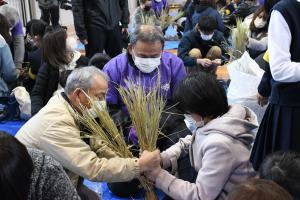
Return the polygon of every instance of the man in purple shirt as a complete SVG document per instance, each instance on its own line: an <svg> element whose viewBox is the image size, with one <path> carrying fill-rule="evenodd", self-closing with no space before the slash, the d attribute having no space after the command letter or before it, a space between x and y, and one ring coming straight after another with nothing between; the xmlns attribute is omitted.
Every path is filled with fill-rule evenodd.
<svg viewBox="0 0 300 200"><path fill-rule="evenodd" d="M185 67L181 59L170 53L163 51L164 43L164 38L162 32L156 27L147 25L143 25L136 28L130 36L130 42L127 53L121 54L113 59L105 65L104 70L109 77L110 81L106 100L108 105L117 105L125 111L127 111L116 88L119 86L125 86L125 80L140 81L146 88L150 88L157 80L158 69L161 77L161 89L165 92L167 100L171 102L174 88L179 81L183 79L186 75Z"/></svg>
<svg viewBox="0 0 300 200"><path fill-rule="evenodd" d="M185 126L183 114L180 110L173 106L177 102L172 102L173 93L176 86L186 75L185 67L181 59L170 53L163 51L164 43L164 38L160 29L154 26L146 25L137 26L137 27L130 33L130 42L127 53L121 54L106 64L103 70L109 76L109 87L106 98L107 103L114 121L123 128L125 135L129 131L125 129L131 126L130 118L128 121L125 120L128 116L127 110L116 88L120 86L125 86L126 88L125 80L140 81L146 88L150 88L156 83L158 70L160 74L161 90L165 92L166 96L168 112L181 114L183 115L169 115L164 112L161 121L162 132L169 137L161 139L157 142L157 146L161 151L167 148L176 142L179 138L184 137L190 133ZM189 163L189 159L188 155L183 155L178 165L180 169L178 171L179 177L185 180L192 181L194 175L191 167ZM126 183L125 185L117 186L109 185L112 192L118 195L129 196L134 194L126 192L130 186ZM135 131L131 129L129 138L135 143Z"/></svg>
<svg viewBox="0 0 300 200"><path fill-rule="evenodd" d="M161 12L164 10L162 9L166 9L168 5L167 0L152 0L151 8L152 6L152 8L155 12L157 16L160 16Z"/></svg>

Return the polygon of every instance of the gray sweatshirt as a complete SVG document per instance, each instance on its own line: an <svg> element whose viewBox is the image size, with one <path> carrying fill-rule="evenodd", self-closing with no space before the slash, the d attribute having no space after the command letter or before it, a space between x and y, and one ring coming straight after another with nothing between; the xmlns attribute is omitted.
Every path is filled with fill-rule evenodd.
<svg viewBox="0 0 300 200"><path fill-rule="evenodd" d="M51 157L47 155L43 152L39 150L29 148L28 150L29 154L32 158L34 169L32 173L31 178L30 192L27 200L81 200L70 180L60 164Z"/></svg>
<svg viewBox="0 0 300 200"><path fill-rule="evenodd" d="M182 150L189 149L190 155L190 160L192 165L198 173L195 183L192 183L181 180L170 174L165 170L161 170L156 180L156 187L160 188L168 195L177 200L205 200L226 199L228 194L234 186L256 175L249 160L251 145L255 137L252 131L258 126L255 114L248 108L238 105L233 105L228 112L222 116L211 121L201 128L199 128L191 135L187 136L165 151L161 153L162 160L164 168L169 167L174 161L178 159Z"/></svg>

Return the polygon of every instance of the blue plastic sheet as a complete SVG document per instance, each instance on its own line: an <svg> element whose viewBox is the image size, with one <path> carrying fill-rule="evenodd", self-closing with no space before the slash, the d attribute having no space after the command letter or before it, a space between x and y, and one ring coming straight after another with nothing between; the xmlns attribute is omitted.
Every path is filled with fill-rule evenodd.
<svg viewBox="0 0 300 200"><path fill-rule="evenodd" d="M2 121L4 122L0 122L0 131L4 131L14 136L18 131L25 123L27 121Z"/></svg>
<svg viewBox="0 0 300 200"><path fill-rule="evenodd" d="M103 200L133 200L131 199L138 200L144 200L144 195L141 193L131 198L122 198L117 196L110 192L108 188L107 183L103 183L91 182L87 180L85 180L84 183L87 187L99 194L99 196L101 196ZM161 191L157 190L157 194L159 199L162 200L165 195Z"/></svg>

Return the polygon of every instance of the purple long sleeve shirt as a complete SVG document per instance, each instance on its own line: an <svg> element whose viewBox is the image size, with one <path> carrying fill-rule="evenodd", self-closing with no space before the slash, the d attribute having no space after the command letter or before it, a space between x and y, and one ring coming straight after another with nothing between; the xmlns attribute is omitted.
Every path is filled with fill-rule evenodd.
<svg viewBox="0 0 300 200"><path fill-rule="evenodd" d="M161 2L158 2L154 0L152 0L151 6L154 11L155 11L156 15L160 15L163 9L165 9L168 5L167 0L161 0Z"/></svg>
<svg viewBox="0 0 300 200"><path fill-rule="evenodd" d="M117 105L121 107L123 111L128 112L116 88L120 86L126 86L125 80L131 80L135 82L140 81L146 88L150 88L156 83L157 79L157 70L155 70L151 73L147 74L140 71L133 65L130 55L123 53L116 57L106 64L103 70L108 75L109 79L109 87L106 99L108 105ZM167 52L163 52L161 60L161 64L158 68L160 72L161 80L161 90L165 92L167 100L171 100L173 95L174 90L177 83L183 79L186 75L186 71L183 63L181 59L176 56L172 54Z"/></svg>
<svg viewBox="0 0 300 200"><path fill-rule="evenodd" d="M20 36L24 36L23 26L22 23L21 18L16 25L15 25L11 31L11 33L13 37Z"/></svg>

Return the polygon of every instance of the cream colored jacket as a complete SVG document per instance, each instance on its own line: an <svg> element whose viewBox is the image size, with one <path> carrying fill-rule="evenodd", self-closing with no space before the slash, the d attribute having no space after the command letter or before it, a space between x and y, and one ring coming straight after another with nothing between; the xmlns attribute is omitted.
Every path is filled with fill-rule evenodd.
<svg viewBox="0 0 300 200"><path fill-rule="evenodd" d="M128 181L139 176L139 167L137 159L124 158L116 157L115 155L110 149L99 142L92 142L91 145L86 144L80 137L80 131L72 115L72 109L62 96L59 94L52 97L46 106L26 123L17 133L16 138L25 145L30 148L36 148L42 150L50 155L59 162L60 162L67 172L71 180L76 187L79 175L92 181L119 182Z"/></svg>

